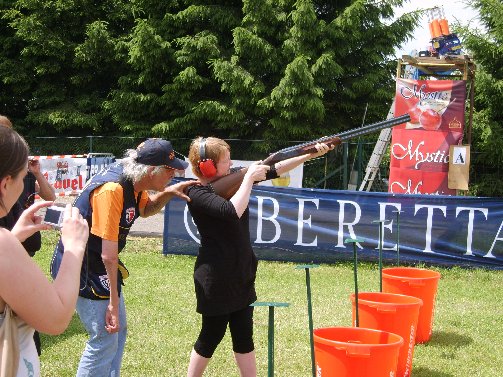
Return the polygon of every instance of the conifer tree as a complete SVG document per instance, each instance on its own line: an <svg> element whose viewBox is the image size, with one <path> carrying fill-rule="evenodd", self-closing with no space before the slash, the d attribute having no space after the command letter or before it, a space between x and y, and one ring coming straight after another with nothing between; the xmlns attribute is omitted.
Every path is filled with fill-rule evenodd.
<svg viewBox="0 0 503 377"><path fill-rule="evenodd" d="M1 27L8 30L1 47L0 66L5 92L16 97L12 99L16 110L14 114L16 124L25 125L27 131L42 133L69 130L74 134L92 131L106 132L112 125L111 120L102 107L102 103L117 82L118 77L124 73L125 62L120 53L120 42L133 20L126 10L125 1L107 0L98 2L86 0L76 2L69 0L19 0L10 2L2 10Z"/></svg>
<svg viewBox="0 0 503 377"><path fill-rule="evenodd" d="M138 17L128 42L130 72L119 79L120 89L113 91L112 97L106 104L107 109L113 114L115 120L123 130L140 135L149 135L153 132L174 137L189 137L198 134L207 134L211 129L213 134L225 137L226 133L219 133L217 129L237 124L225 107L219 85L213 77L211 67L211 60L230 56L232 49L232 37L231 30L242 22L241 1L185 2L165 2L161 4L147 1L136 1Z"/></svg>
<svg viewBox="0 0 503 377"><path fill-rule="evenodd" d="M360 125L365 106L368 102L367 122L382 119L386 114L394 93L395 49L409 37L416 21L411 13L394 20L393 8L406 0L341 0L336 2L324 0L200 0L196 1L108 0L97 2L86 0L14 0L0 2L2 41L0 48L1 96L19 118L17 124L24 121L37 132L111 132L139 136L193 137L200 134L224 137L276 140L309 139Z"/></svg>
<svg viewBox="0 0 503 377"><path fill-rule="evenodd" d="M131 71L120 79L120 85L106 105L121 129L144 134L152 131L172 137L192 137L199 134L227 137L278 140L307 139L360 125L365 103L369 103L368 121L381 119L386 115L394 93L395 49L407 39L417 21L414 15L408 14L394 20L393 7L403 2L398 0L369 1L365 0L329 2L306 0L287 1L265 0L179 2L160 5L140 0L135 3L141 16L137 19L128 46Z"/></svg>

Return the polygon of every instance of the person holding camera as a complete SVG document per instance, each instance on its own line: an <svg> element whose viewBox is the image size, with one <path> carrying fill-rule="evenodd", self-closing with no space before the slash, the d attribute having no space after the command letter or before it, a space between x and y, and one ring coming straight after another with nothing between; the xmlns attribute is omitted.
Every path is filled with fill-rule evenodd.
<svg viewBox="0 0 503 377"><path fill-rule="evenodd" d="M287 159L268 166L258 161L249 166L237 191L228 199L218 195L212 186L212 182L233 173L230 151L230 147L224 140L213 137L198 137L192 141L189 151L189 157L193 173L201 180L201 185L189 187L186 192L190 199L188 208L201 237L200 246L194 268L193 276L197 303L196 310L202 317L201 330L192 350L187 373L187 377L198 377L202 376L213 354L229 327L235 359L241 377L255 377L257 373L253 337L253 309L250 305L256 300L255 281L258 262L250 242L249 223L249 201L254 183L265 180L274 179L310 159L321 156L334 148L324 144L316 144L316 152Z"/></svg>
<svg viewBox="0 0 503 377"><path fill-rule="evenodd" d="M67 251L61 263L60 275L51 284L44 273L28 255L20 242L25 240L35 232L47 229L51 226L41 223L41 218L35 214L42 208L50 206L53 202L37 202L22 212L11 231L0 227L0 376L40 376L40 364L33 337L34 329L54 336L64 331L73 316L79 288L79 272L88 236L88 226L76 207L66 206L61 235L61 240ZM23 179L27 173L28 147L24 139L10 127L0 127L0 219L9 213L21 194L24 186Z"/></svg>
<svg viewBox="0 0 503 377"><path fill-rule="evenodd" d="M6 216L0 219L0 226L11 230L23 211L35 203L35 195L39 195L42 200L49 201L54 201L56 198L54 189L49 183L42 173L39 160L33 159L29 159L28 164L28 171L23 180L24 186L23 191L18 200ZM41 232L37 232L23 242L23 245L30 256L33 256L41 248ZM12 123L6 116L0 115L0 126L12 128Z"/></svg>
<svg viewBox="0 0 503 377"><path fill-rule="evenodd" d="M29 159L28 164L28 171L23 180L24 186L23 191L18 200L6 216L0 219L0 226L11 230L23 211L35 203L35 195L39 195L42 200L49 201L54 201L56 197L54 189L49 183L41 171L40 161L36 159ZM41 232L37 232L23 242L23 245L30 256L33 256L41 248ZM12 123L6 116L0 115L0 126L12 128Z"/></svg>
<svg viewBox="0 0 503 377"><path fill-rule="evenodd" d="M49 183L41 171L39 160L31 159L28 162L28 171L23 181L24 185L23 191L18 200L6 216L0 219L0 227L11 230L23 211L35 203L35 195L38 194L40 198L46 201L54 201L56 198L54 189ZM41 232L36 232L21 243L29 255L33 257L37 251L41 249ZM36 330L34 334L34 339L36 346L38 355L41 356L41 342L39 334ZM6 116L0 115L0 125L12 128L12 123Z"/></svg>
<svg viewBox="0 0 503 377"><path fill-rule="evenodd" d="M121 162L110 165L107 169L92 177L74 203L89 223L90 233L86 254L81 269L81 284L77 307L77 312L89 335L88 339L77 370L77 376L119 376L127 333L127 319L122 286L129 273L119 258L119 254L125 246L127 236L132 225L139 216L148 217L158 212L174 197L190 200L183 191L198 181L187 181L168 186L177 171L183 171L189 164L175 157L175 153L170 142L162 139L148 139L135 149L128 150ZM51 269L52 276L57 278L61 260L65 252L63 243L59 243L54 253Z"/></svg>

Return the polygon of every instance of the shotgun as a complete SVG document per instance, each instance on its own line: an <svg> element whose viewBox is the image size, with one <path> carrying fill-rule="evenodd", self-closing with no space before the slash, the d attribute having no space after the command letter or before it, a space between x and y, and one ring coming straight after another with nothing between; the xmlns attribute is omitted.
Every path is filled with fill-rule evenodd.
<svg viewBox="0 0 503 377"><path fill-rule="evenodd" d="M364 135L410 121L409 113L401 116L392 118L372 124L363 126L337 134L326 136L319 139L296 145L282 149L269 155L262 163L271 166L276 163L293 157L316 152L315 144L320 143L324 143L330 146L334 145L337 146L343 142L355 137ZM216 194L227 199L231 198L239 188L246 172L248 168L241 168L225 176L219 178L211 182L210 185Z"/></svg>

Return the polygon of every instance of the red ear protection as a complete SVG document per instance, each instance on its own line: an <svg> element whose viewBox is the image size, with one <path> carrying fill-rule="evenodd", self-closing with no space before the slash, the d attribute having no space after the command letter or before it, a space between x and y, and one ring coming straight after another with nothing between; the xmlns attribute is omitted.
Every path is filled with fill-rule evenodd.
<svg viewBox="0 0 503 377"><path fill-rule="evenodd" d="M211 159L207 159L205 156L205 148L206 138L202 138L200 142L199 149L199 154L200 158L199 165L199 169L204 177L209 178L214 177L217 171L216 166L213 160Z"/></svg>

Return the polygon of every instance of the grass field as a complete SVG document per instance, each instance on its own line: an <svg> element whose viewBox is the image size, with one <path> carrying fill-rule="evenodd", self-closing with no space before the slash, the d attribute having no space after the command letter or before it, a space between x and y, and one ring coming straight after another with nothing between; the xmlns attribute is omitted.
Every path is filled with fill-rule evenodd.
<svg viewBox="0 0 503 377"><path fill-rule="evenodd" d="M128 315L128 337L122 371L123 377L136 376L185 376L191 348L198 334L200 317L195 312L192 276L194 257L184 256L161 256L162 239L131 238L121 257L131 272L124 289ZM501 271L432 268L443 274L439 284L432 337L429 343L415 346L412 377L448 377L503 376L503 275ZM296 264L260 261L256 286L259 301L275 301L291 303L289 308L277 308L275 312L275 375L285 377L306 377L311 375L310 347L304 270L295 270ZM344 263L322 266L311 271L311 281L314 327L351 326L351 304L349 297L354 288L352 264ZM58 337L42 336L43 352L41 359L43 376L74 376L87 336L77 317L73 317L70 327ZM239 376L233 360L230 339L228 333L217 350L204 376L217 377ZM255 338L259 376L267 376L267 350L268 310L264 307L255 308ZM376 292L380 288L377 265L362 262L359 266L359 290ZM34 257L43 270L47 272L56 238L55 231L45 235L43 250Z"/></svg>

